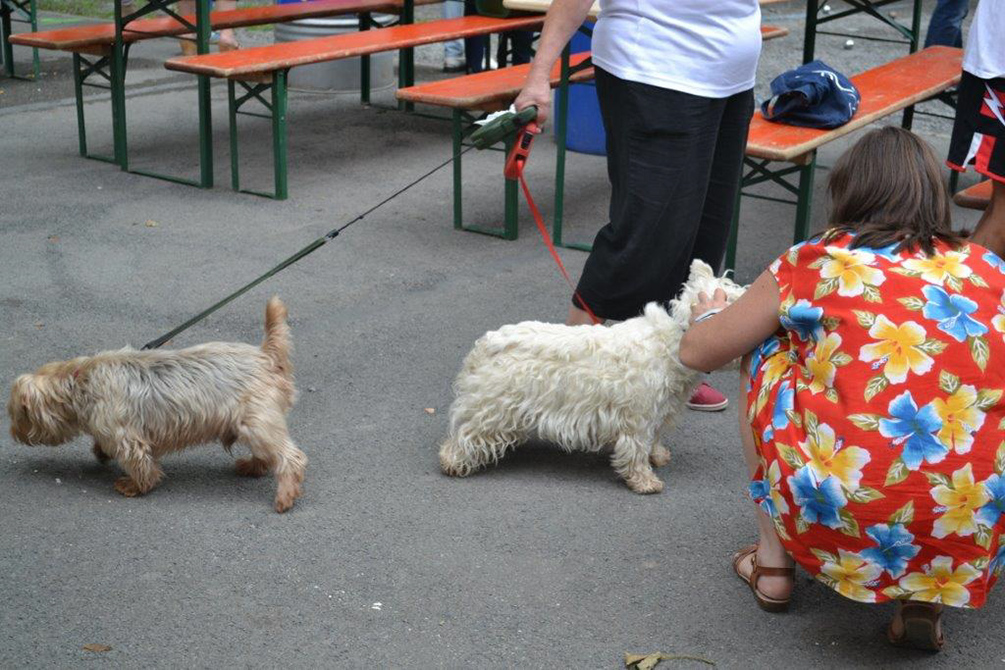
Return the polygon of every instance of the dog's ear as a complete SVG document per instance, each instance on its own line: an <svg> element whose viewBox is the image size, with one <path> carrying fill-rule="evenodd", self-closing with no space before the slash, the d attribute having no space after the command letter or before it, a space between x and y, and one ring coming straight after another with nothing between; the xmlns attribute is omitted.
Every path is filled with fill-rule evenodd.
<svg viewBox="0 0 1005 670"><path fill-rule="evenodd" d="M697 258L692 261L689 272L689 277L688 281L692 282L700 278L710 279L715 277L714 271L712 269L708 264Z"/></svg>

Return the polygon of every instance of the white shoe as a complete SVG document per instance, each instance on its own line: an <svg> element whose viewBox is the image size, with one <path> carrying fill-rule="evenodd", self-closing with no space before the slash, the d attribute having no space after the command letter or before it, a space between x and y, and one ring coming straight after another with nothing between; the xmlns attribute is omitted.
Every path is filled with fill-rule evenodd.
<svg viewBox="0 0 1005 670"><path fill-rule="evenodd" d="M444 58L443 72L460 72L466 70L466 60L462 57L452 56L448 56Z"/></svg>

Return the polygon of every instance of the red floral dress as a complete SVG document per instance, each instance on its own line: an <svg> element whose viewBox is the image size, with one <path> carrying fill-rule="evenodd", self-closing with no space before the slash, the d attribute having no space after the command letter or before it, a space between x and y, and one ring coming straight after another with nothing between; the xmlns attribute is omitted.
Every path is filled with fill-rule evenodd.
<svg viewBox="0 0 1005 670"><path fill-rule="evenodd" d="M853 236L840 235L794 246L769 267L779 286L781 330L760 346L752 356L748 409L762 463L750 486L752 498L772 517L785 548L805 570L843 595L862 602L908 599L979 608L1005 563L1001 534L1005 520L1005 338L1005 261L974 243L954 249L940 242L934 255L893 251L894 247L849 249Z"/></svg>

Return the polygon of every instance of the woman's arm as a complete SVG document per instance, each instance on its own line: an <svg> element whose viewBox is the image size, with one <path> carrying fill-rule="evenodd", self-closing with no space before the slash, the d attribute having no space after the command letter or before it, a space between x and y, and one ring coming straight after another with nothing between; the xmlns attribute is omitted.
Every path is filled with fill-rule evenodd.
<svg viewBox="0 0 1005 670"><path fill-rule="evenodd" d="M692 324L682 339L679 356L682 363L689 368L706 372L714 370L751 351L779 328L778 312L780 301L777 283L769 271L765 271L736 302L714 316ZM708 310L724 306L726 300L718 294L701 302L693 310L695 317Z"/></svg>
<svg viewBox="0 0 1005 670"><path fill-rule="evenodd" d="M538 47L523 89L514 102L517 112L532 104L538 108L537 124L543 126L549 116L552 97L550 81L551 71L566 44L586 18L594 0L553 0L547 14Z"/></svg>

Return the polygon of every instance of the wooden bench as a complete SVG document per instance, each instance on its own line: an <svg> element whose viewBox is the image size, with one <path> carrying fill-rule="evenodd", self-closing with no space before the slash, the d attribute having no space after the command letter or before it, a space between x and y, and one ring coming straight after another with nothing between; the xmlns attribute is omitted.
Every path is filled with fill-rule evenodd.
<svg viewBox="0 0 1005 670"><path fill-rule="evenodd" d="M505 179L504 198L504 223L502 227L464 225L462 212L463 192L461 152L464 138L473 128L472 124L476 119L472 112L489 112L507 108L522 88L531 66L526 64L448 79L430 82L399 90L396 95L402 100L452 109L453 131L453 220L455 229L488 234L512 240L518 236L518 197L517 182ZM567 64L571 72L567 76L570 83L592 80L594 74L589 51L571 55ZM551 85L556 88L561 84L563 64L557 62L551 74ZM562 127L565 115L560 113L558 127ZM505 145L507 154L512 145L512 138Z"/></svg>
<svg viewBox="0 0 1005 670"><path fill-rule="evenodd" d="M992 193L992 181L987 179L956 193L953 197L954 202L959 206L965 208L981 210L985 210L989 206Z"/></svg>
<svg viewBox="0 0 1005 670"><path fill-rule="evenodd" d="M122 39L126 50L123 56L121 72L116 71L113 51L116 41L116 28L113 22L14 35L10 41L15 44L42 49L71 52L74 59L74 81L77 113L79 151L82 156L115 163L128 170L124 85L129 46L141 40L177 36L192 32L196 17L188 14L181 21L173 17L140 18L129 21L123 28ZM215 12L209 14L211 28L215 30L286 22L294 20L356 14L359 18L361 31L371 28L371 13L402 13L404 0L315 0L310 2L289 3ZM116 150L114 158L89 154L87 144L83 100L83 87L110 89L112 93L113 122ZM413 0L418 4L431 4L442 0ZM100 77L105 83L87 83L90 77ZM199 143L209 143L208 133ZM203 152L211 151L211 147L201 146ZM368 63L364 62L363 66L368 75Z"/></svg>
<svg viewBox="0 0 1005 670"><path fill-rule="evenodd" d="M518 194L516 182L507 180L505 184L504 209L504 223L501 228L463 224L463 191L461 151L466 131L463 124L475 121L471 111L489 112L507 108L521 90L530 68L529 64L454 78L429 82L398 90L397 96L400 100L452 109L453 120L453 221L455 229L493 235L512 240L518 237ZM564 193L565 128L567 103L560 101L554 119L559 147L556 168L556 198L553 236L557 244L562 244L561 216ZM552 87L560 87L562 79L562 67L567 68L567 77L569 84L592 80L594 72L589 62L589 51L570 55L564 53L563 62L557 63L552 73ZM767 40L788 35L788 29L771 26L762 26L762 39ZM575 249L583 246L571 244ZM558 92L563 97L564 89Z"/></svg>
<svg viewBox="0 0 1005 670"><path fill-rule="evenodd" d="M242 105L255 98L265 106L272 123L274 163L274 193L246 191L279 199L287 198L286 116L287 102L286 80L289 69L297 66L367 55L463 38L515 30L538 29L543 22L542 16L534 16L500 19L480 16L468 16L411 25L405 25L289 43L276 44L217 54L173 58L164 63L167 69L228 80L229 97L232 187L240 191L237 155L237 116ZM244 92L239 99L236 95L236 86L241 86ZM267 103L263 96L271 90L271 101Z"/></svg>
<svg viewBox="0 0 1005 670"><path fill-rule="evenodd" d="M961 77L962 49L936 46L905 56L851 77L862 97L858 111L846 125L829 130L800 127L766 121L759 111L755 112L749 131L744 161L746 168L741 180L726 256L726 268L735 268L735 260L741 195L795 204L797 208L794 241L806 239L810 217L816 152L822 146L922 101L937 98L944 99L945 92L957 85ZM795 196L797 200L785 200L770 196L745 192L744 189L765 182L773 182ZM792 184L785 177L798 173L798 184ZM786 163L786 167L776 168L772 163ZM905 119L905 127L909 127L909 119Z"/></svg>

